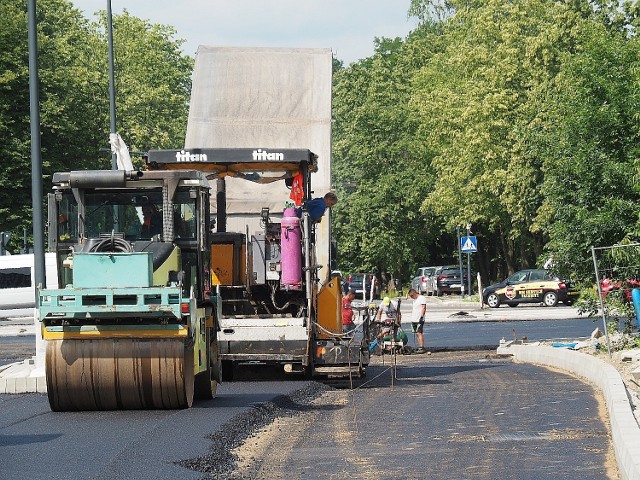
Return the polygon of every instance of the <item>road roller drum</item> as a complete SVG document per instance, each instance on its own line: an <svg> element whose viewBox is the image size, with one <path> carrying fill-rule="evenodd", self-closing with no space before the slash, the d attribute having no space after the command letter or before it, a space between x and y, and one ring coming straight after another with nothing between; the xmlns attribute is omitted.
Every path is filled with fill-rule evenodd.
<svg viewBox="0 0 640 480"><path fill-rule="evenodd" d="M53 411L132 409L167 409L191 407L194 390L193 347L185 347L185 338L139 339L121 338L117 339L69 339L48 341L46 349L46 371L48 398Z"/></svg>

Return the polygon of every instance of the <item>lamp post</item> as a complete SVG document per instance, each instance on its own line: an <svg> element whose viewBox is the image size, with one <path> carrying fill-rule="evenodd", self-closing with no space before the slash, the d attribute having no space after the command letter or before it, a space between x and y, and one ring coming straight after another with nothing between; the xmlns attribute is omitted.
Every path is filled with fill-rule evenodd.
<svg viewBox="0 0 640 480"><path fill-rule="evenodd" d="M32 210L34 262L34 293L35 305L38 305L38 286L46 287L44 239L43 200L42 163L40 133L39 87L37 49L36 0L28 0L27 8L28 12L29 93L30 103L30 130L31 152L32 198ZM45 347L39 326L39 316L37 308L34 308L34 325L36 333L36 350L35 362L36 372L43 376L45 365ZM32 372L36 378L38 375Z"/></svg>
<svg viewBox="0 0 640 480"><path fill-rule="evenodd" d="M43 204L42 166L40 133L39 87L37 53L37 33L36 10L36 0L28 0L28 36L29 58L29 82L30 104L30 122L32 197L32 204L33 210L32 214L33 226L34 254L34 277L35 285L45 285L44 225L43 218ZM34 296L37 295L34 288Z"/></svg>
<svg viewBox="0 0 640 480"><path fill-rule="evenodd" d="M113 35L112 15L111 0L107 0L107 25L108 47L109 79L110 116L110 134L116 134L116 116L115 93L114 66ZM117 170L117 157L115 151L112 154L111 162L112 170Z"/></svg>

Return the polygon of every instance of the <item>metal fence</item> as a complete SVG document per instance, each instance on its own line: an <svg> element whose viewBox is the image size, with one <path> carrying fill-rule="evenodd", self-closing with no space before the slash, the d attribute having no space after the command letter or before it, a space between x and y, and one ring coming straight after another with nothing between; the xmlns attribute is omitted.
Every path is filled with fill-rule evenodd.
<svg viewBox="0 0 640 480"><path fill-rule="evenodd" d="M609 355L611 355L610 342L608 331L606 300L610 293L617 292L622 300L631 304L631 292L633 288L640 288L640 243L625 243L610 246L598 247L591 247L599 304Z"/></svg>

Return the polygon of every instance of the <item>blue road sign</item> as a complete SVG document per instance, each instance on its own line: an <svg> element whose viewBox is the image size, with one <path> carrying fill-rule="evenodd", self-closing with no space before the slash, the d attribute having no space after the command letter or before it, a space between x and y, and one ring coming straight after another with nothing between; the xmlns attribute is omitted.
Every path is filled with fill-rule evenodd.
<svg viewBox="0 0 640 480"><path fill-rule="evenodd" d="M466 237L461 237L461 249L462 253L470 253L477 252L477 241L475 236L464 236Z"/></svg>

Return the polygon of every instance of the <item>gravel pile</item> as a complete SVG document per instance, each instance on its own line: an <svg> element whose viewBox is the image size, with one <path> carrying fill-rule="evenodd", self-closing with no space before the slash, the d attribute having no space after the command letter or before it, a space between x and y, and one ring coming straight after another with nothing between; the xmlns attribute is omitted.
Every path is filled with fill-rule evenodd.
<svg viewBox="0 0 640 480"><path fill-rule="evenodd" d="M332 387L316 382L311 382L306 386L288 395L277 396L273 401L257 404L249 410L233 418L216 433L208 437L212 442L211 449L207 455L178 462L176 464L194 471L202 472L207 479L229 479L236 468L237 456L231 451L240 446L262 428L280 417L290 417L313 408L311 402Z"/></svg>

